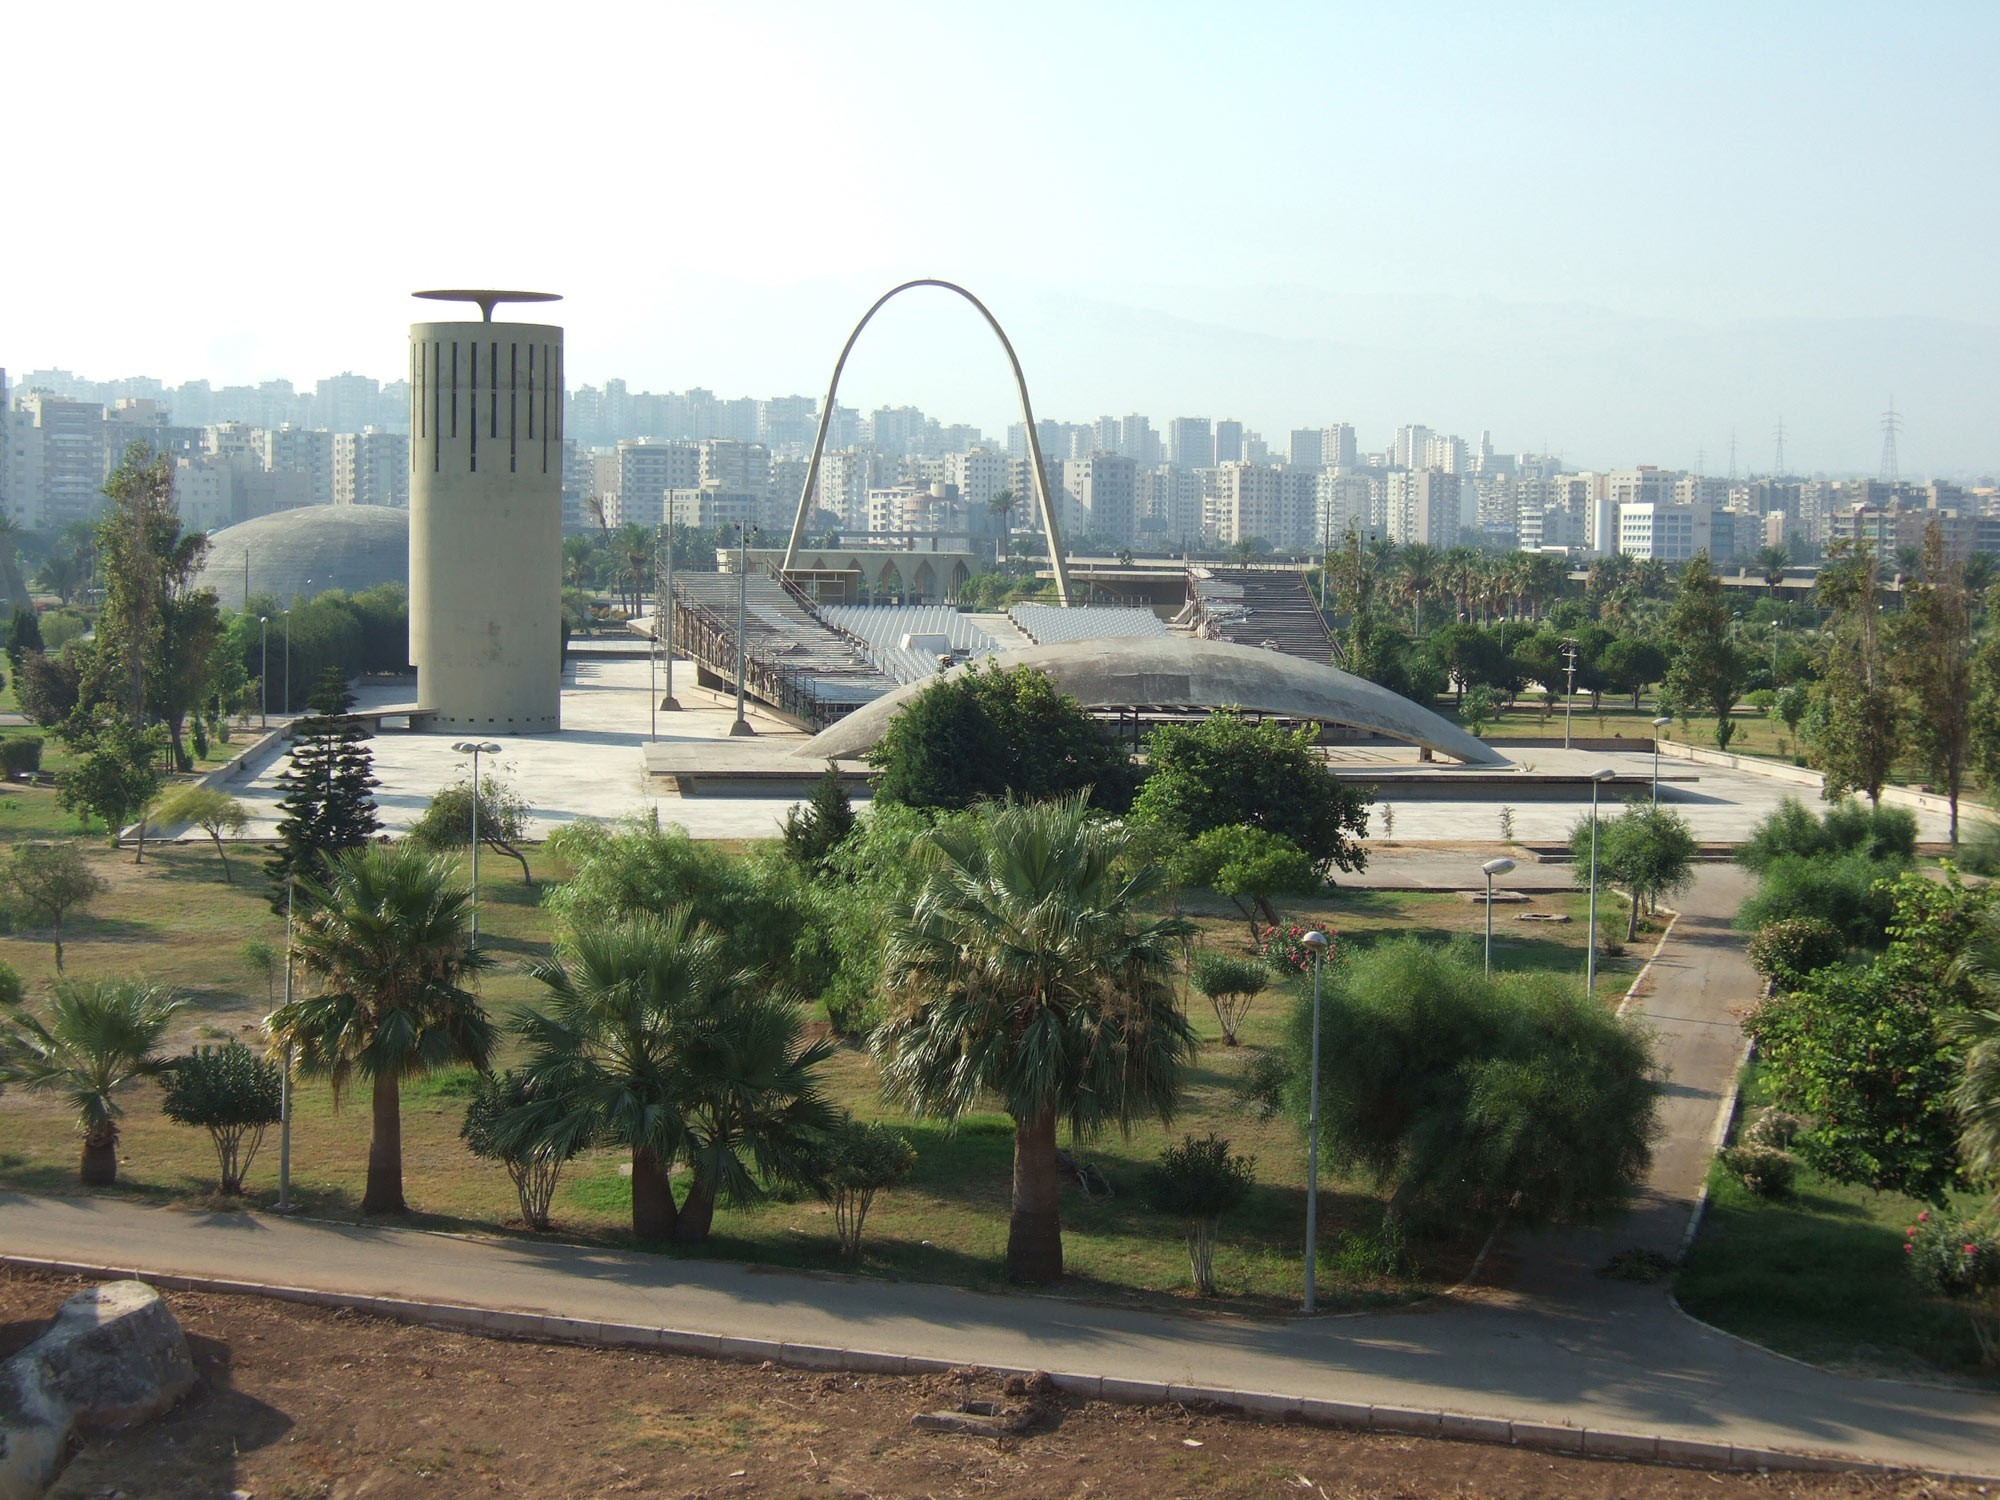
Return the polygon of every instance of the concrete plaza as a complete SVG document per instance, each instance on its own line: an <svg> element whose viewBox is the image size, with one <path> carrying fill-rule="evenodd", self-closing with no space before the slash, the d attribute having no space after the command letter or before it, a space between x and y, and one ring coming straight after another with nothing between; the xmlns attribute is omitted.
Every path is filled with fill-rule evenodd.
<svg viewBox="0 0 2000 1500"><path fill-rule="evenodd" d="M581 656L566 673L559 735L491 736L503 749L485 762L525 797L533 838L579 818L610 820L653 813L703 839L772 838L796 799L789 796L666 796L646 784L642 754L649 743L713 746L715 758L762 756L806 742L806 735L752 705L748 715L758 734L757 741L729 740L734 705L729 697L696 687L692 662L676 663L675 690L682 709L654 714L652 669L642 656ZM1589 803L1579 787L1536 787L1524 773L1521 790L1470 785L1448 797L1386 792L1378 802L1393 806L1395 844L1499 844L1501 810L1511 806L1514 840L1534 844L1564 840ZM1660 800L1683 814L1704 843L1737 842L1787 795L1811 801L1811 791L1754 773L1662 760ZM466 777L470 760L452 749L454 737L389 730L371 739L383 827L392 834L407 829L439 788ZM1501 747L1525 773L1582 776L1600 768L1643 780L1653 772L1650 753ZM274 837L282 756L273 756L229 787L251 810L250 840ZM358 696L363 710L410 703L410 683L363 687ZM1943 816L1918 813L1921 838L1941 841L1947 834ZM1355 763L1363 751L1338 751L1335 763ZM1372 831L1384 838L1379 810ZM1408 760L1392 751L1380 758Z"/></svg>

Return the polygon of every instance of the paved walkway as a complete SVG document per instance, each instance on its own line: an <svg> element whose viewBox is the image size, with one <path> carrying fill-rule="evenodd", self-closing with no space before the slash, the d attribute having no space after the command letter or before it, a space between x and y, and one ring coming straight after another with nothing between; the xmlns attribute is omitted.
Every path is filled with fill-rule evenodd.
<svg viewBox="0 0 2000 1500"><path fill-rule="evenodd" d="M1679 1316L1659 1288L1601 1281L1591 1273L1611 1251L1637 1245L1672 1253L1701 1173L1718 1098L1736 1061L1737 1033L1726 1017L1756 991L1725 924L1742 889L1734 870L1704 869L1654 973L1658 983L1643 1005L1670 1068L1665 1138L1639 1211L1613 1232L1548 1236L1510 1244L1498 1285L1397 1312L1315 1320L1177 1316L1034 1296L1005 1296L494 1238L155 1208L102 1199L45 1199L0 1192L0 1253L190 1274L951 1360L1193 1384L1794 1450L1984 1474L2000 1473L2000 1401L1989 1394L1834 1375L1765 1353Z"/></svg>

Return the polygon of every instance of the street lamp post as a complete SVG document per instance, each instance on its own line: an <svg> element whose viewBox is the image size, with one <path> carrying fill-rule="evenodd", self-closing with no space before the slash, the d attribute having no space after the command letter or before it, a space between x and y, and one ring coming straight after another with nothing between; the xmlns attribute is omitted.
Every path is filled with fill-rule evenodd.
<svg viewBox="0 0 2000 1500"><path fill-rule="evenodd" d="M284 622L284 693L281 708L287 714L291 713L290 683L290 616L292 611L289 606L281 612Z"/></svg>
<svg viewBox="0 0 2000 1500"><path fill-rule="evenodd" d="M680 708L673 691L674 642L673 621L673 578L675 535L676 524L670 514L665 526L666 542L661 580L656 593L656 637L663 628L662 644L664 657L664 686L657 703L658 710L676 711ZM659 623L662 609L664 613L664 623Z"/></svg>
<svg viewBox="0 0 2000 1500"><path fill-rule="evenodd" d="M1567 751L1571 747L1571 723L1573 712L1574 684L1579 648L1574 640L1565 640L1561 649L1566 659L1567 682L1565 697L1565 730L1564 747Z"/></svg>
<svg viewBox="0 0 2000 1500"><path fill-rule="evenodd" d="M479 758L482 753L498 753L502 747L494 742L463 741L452 744L453 751L472 756L471 839L471 920L470 947L476 950L478 941L479 802L480 794L479 771Z"/></svg>
<svg viewBox="0 0 2000 1500"><path fill-rule="evenodd" d="M748 723L745 714L747 651L747 620L748 544L753 528L746 523L739 523L739 599L737 619L736 696L736 717L729 730L731 737L754 735L755 731Z"/></svg>
<svg viewBox="0 0 2000 1500"><path fill-rule="evenodd" d="M1486 886L1485 973L1489 978L1492 971L1493 907L1493 881L1496 876L1507 873L1515 868L1515 863L1511 858L1499 857L1482 864Z"/></svg>
<svg viewBox="0 0 2000 1500"><path fill-rule="evenodd" d="M1652 724L1655 730L1653 751L1652 788L1652 805L1656 810L1658 806L1659 776L1659 742L1661 733L1671 725L1672 720L1667 715L1653 718Z"/></svg>
<svg viewBox="0 0 2000 1500"><path fill-rule="evenodd" d="M1329 940L1324 932L1313 930L1305 934L1303 941L1314 953L1313 1017L1309 1091L1308 1176L1303 1311L1308 1314L1316 1312L1316 1285L1319 1116L1321 1036L1321 1002L1323 963Z"/></svg>
<svg viewBox="0 0 2000 1500"><path fill-rule="evenodd" d="M261 661L260 670L260 729L268 729L268 616L260 616L259 620L260 628Z"/></svg>
<svg viewBox="0 0 2000 1500"><path fill-rule="evenodd" d="M281 1114L279 1198L275 1207L278 1212L291 1212L294 1206L289 1197L291 1144L293 1051L289 1039L284 1049L281 1078ZM293 945L295 877L287 875L285 979L285 1003L288 1011L293 1001L294 951Z"/></svg>
<svg viewBox="0 0 2000 1500"><path fill-rule="evenodd" d="M1597 941L1596 920L1597 903L1598 823L1599 790L1603 782L1610 780L1612 773L1607 769L1601 769L1589 775L1592 791L1591 814L1590 869L1587 946L1586 998L1594 997L1595 962Z"/></svg>

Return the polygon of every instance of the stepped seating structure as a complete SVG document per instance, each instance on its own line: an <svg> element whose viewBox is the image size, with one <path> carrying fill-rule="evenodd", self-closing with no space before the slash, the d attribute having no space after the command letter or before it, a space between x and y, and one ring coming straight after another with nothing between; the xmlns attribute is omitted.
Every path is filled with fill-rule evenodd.
<svg viewBox="0 0 2000 1500"><path fill-rule="evenodd" d="M1066 609L1042 604L1025 603L1012 606L1008 616L1037 645L1053 645L1100 639L1156 638L1170 634L1165 624L1151 610L1129 607L1079 606Z"/></svg>
<svg viewBox="0 0 2000 1500"><path fill-rule="evenodd" d="M1189 602L1180 618L1201 638L1275 650L1321 665L1329 664L1335 651L1333 639L1301 572L1291 570L1208 567L1192 567L1189 574Z"/></svg>
<svg viewBox="0 0 2000 1500"><path fill-rule="evenodd" d="M745 687L747 694L814 729L821 728L899 685L870 660L853 640L820 620L796 588L769 574L754 574L747 580ZM675 652L733 689L736 678L736 628L739 580L734 574L676 572L673 582L672 643Z"/></svg>
<svg viewBox="0 0 2000 1500"><path fill-rule="evenodd" d="M934 676L940 671L939 650L902 646L906 637L940 638L954 657L983 657L1000 649L993 636L955 609L947 606L885 606L819 605L816 610L821 620L850 639L877 669L901 685Z"/></svg>

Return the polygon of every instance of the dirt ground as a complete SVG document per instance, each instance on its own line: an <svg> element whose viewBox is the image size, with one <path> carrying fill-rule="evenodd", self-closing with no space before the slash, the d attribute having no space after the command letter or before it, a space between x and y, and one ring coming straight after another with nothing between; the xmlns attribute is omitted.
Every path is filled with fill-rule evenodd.
<svg viewBox="0 0 2000 1500"><path fill-rule="evenodd" d="M357 1500L394 1497L797 1496L1168 1497L1172 1496L1617 1497L1651 1500L1963 1494L1919 1480L1869 1481L1843 1476L1725 1474L1567 1458L1490 1446L1347 1433L1170 1407L1140 1408L1013 1390L977 1373L927 1377L850 1377L637 1353L501 1341L247 1298L168 1294L192 1347L201 1381L173 1414L137 1430L92 1436L50 1493L65 1500L224 1500ZM25 1345L78 1283L0 1272L0 1357ZM1018 1435L998 1437L918 1430L912 1417L983 1400L1029 1418Z"/></svg>

